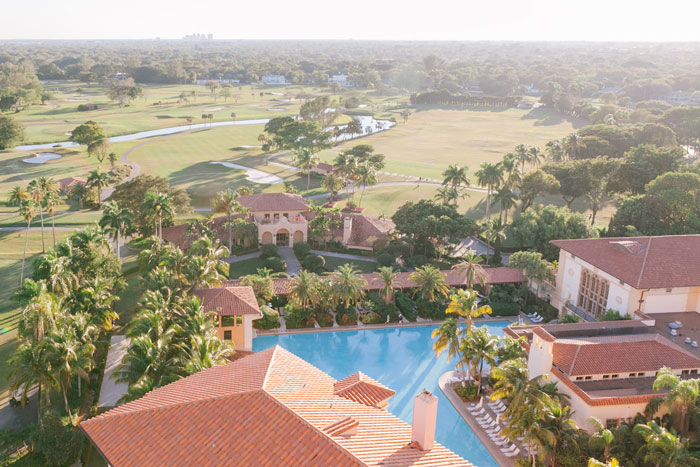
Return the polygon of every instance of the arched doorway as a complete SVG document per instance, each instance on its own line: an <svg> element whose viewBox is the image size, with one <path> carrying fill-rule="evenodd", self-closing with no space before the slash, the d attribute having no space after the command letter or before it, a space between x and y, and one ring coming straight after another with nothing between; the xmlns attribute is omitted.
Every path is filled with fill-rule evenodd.
<svg viewBox="0 0 700 467"><path fill-rule="evenodd" d="M271 232L264 232L262 236L262 244L272 244L273 242L273 237Z"/></svg>
<svg viewBox="0 0 700 467"><path fill-rule="evenodd" d="M289 245L289 232L285 229L279 229L276 235L276 245L279 247L288 247Z"/></svg>
<svg viewBox="0 0 700 467"><path fill-rule="evenodd" d="M298 231L295 232L293 238L293 244L295 244L303 242L303 232L298 230Z"/></svg>

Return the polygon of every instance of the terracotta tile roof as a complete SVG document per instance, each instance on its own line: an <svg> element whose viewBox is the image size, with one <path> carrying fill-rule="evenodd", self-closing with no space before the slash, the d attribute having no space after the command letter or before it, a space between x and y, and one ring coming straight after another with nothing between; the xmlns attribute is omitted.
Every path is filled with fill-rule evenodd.
<svg viewBox="0 0 700 467"><path fill-rule="evenodd" d="M195 290L194 294L198 296L201 300L203 309L207 312L214 311L221 316L238 315L255 315L262 316L253 289L248 286L242 286L238 287L228 287L201 289Z"/></svg>
<svg viewBox="0 0 700 467"><path fill-rule="evenodd" d="M85 178L81 177L69 177L58 180L57 182L60 190L67 191L71 188L77 184L85 185L87 182Z"/></svg>
<svg viewBox="0 0 700 467"><path fill-rule="evenodd" d="M518 270L505 267L497 268L486 268L489 278L486 282L489 284L510 283L518 283L526 281L524 277ZM275 278L273 281L273 293L276 295L288 295L291 291L292 278ZM383 286L378 273L368 273L360 275L366 282L365 290L380 290ZM408 289L417 287L415 281L409 279L411 272L398 272L395 287L397 289ZM464 285L464 278L454 271L450 270L443 271L449 286L454 287ZM240 280L230 280L223 283L223 287L234 287L240 285Z"/></svg>
<svg viewBox="0 0 700 467"><path fill-rule="evenodd" d="M188 235L188 230L189 224L180 224L163 228L163 240L173 244L184 250L188 249L196 238ZM206 225L213 230L216 237L225 245L227 245L228 235L228 231L225 223L227 216L212 218ZM231 217L234 219L242 218L245 216L237 214Z"/></svg>
<svg viewBox="0 0 700 467"><path fill-rule="evenodd" d="M573 377L578 376L603 374L658 371L662 366L667 366L673 369L700 369L700 358L681 348L659 334L639 334L635 335L622 335L565 339L557 339L553 345L553 364L566 374Z"/></svg>
<svg viewBox="0 0 700 467"><path fill-rule="evenodd" d="M334 384L334 394L359 403L370 406L378 406L397 393L362 373L358 372L339 381Z"/></svg>
<svg viewBox="0 0 700 467"><path fill-rule="evenodd" d="M551 334L541 327L537 327L533 330L533 334L535 334L544 340L548 342L555 342L556 338L553 336Z"/></svg>
<svg viewBox="0 0 700 467"><path fill-rule="evenodd" d="M252 212L269 211L305 211L309 209L308 203L299 195L286 193L264 193L255 195L240 196L237 201Z"/></svg>
<svg viewBox="0 0 700 467"><path fill-rule="evenodd" d="M395 229L395 223L390 219L382 219L375 217L363 215L353 215L351 216L344 216L352 218L352 228L348 246L352 246L373 247L375 240L386 237L392 234ZM342 239L342 230L340 235Z"/></svg>
<svg viewBox="0 0 700 467"><path fill-rule="evenodd" d="M565 240L556 240L551 243L637 289L683 287L700 285L700 235L679 235L677 236L629 237Z"/></svg>
<svg viewBox="0 0 700 467"><path fill-rule="evenodd" d="M410 447L411 427L386 411L355 402L334 394L335 380L317 368L278 346L225 365L208 369L153 391L137 401L131 402L81 423L81 428L110 464L116 466L171 465L231 465L278 466L282 465L339 466L367 465L372 466L468 466L472 465L438 443L429 452Z"/></svg>
<svg viewBox="0 0 700 467"><path fill-rule="evenodd" d="M575 393L584 400L585 403L590 406L610 406L619 405L642 404L646 404L659 395L656 393L618 396L596 397L592 397L573 381L564 373L554 366L550 372L559 380L568 387Z"/></svg>
<svg viewBox="0 0 700 467"><path fill-rule="evenodd" d="M323 162L319 162L316 168L322 170L330 172L333 170L333 165L329 163Z"/></svg>

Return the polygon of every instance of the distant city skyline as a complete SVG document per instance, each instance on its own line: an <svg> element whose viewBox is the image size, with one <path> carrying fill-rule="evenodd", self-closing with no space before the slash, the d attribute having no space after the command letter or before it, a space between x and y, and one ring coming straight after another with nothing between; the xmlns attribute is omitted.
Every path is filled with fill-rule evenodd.
<svg viewBox="0 0 700 467"><path fill-rule="evenodd" d="M270 0L264 3L215 0L202 4L181 0L125 0L112 4L83 0L35 0L30 2L5 2L0 9L3 17L17 19L5 22L0 32L0 40L26 39L178 39L191 34L213 34L214 39L252 39L467 40L576 41L700 41L700 29L696 25L700 10L700 3L686 0L669 0L662 3L645 0L592 0L585 2L553 0L480 2L435 0L416 7L409 2L358 0L347 3L331 3L319 0L284 1Z"/></svg>

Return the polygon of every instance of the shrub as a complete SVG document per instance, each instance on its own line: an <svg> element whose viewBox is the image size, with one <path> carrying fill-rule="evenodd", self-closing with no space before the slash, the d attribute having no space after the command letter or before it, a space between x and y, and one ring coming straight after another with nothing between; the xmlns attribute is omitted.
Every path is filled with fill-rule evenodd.
<svg viewBox="0 0 700 467"><path fill-rule="evenodd" d="M98 106L96 104L92 103L87 103L89 104L79 104L77 108L78 111L90 111L97 110Z"/></svg>
<svg viewBox="0 0 700 467"><path fill-rule="evenodd" d="M76 459L79 453L81 442L81 435L68 423L64 424L60 417L52 412L49 412L42 415L42 422L33 433L31 437L35 452L43 457L45 461L43 464L52 466L69 465Z"/></svg>
<svg viewBox="0 0 700 467"><path fill-rule="evenodd" d="M272 257L279 257L278 248L274 245L270 244L266 244L261 247L261 253L260 258L264 259Z"/></svg>
<svg viewBox="0 0 700 467"><path fill-rule="evenodd" d="M577 323L581 320L580 319L577 315L571 314L565 314L560 320L559 318L559 323Z"/></svg>
<svg viewBox="0 0 700 467"><path fill-rule="evenodd" d="M286 322L286 326L288 329L313 328L315 320L313 310L309 309L294 308L288 306L285 318Z"/></svg>
<svg viewBox="0 0 700 467"><path fill-rule="evenodd" d="M308 243L304 242L300 242L293 245L293 250L297 258L300 260L304 258L310 253L311 247Z"/></svg>
<svg viewBox="0 0 700 467"><path fill-rule="evenodd" d="M468 384L464 386L460 384L453 386L454 390L461 399L466 402L477 401L477 384Z"/></svg>
<svg viewBox="0 0 700 467"><path fill-rule="evenodd" d="M627 314L622 315L619 311L610 309L608 309L597 317L598 321L609 321L628 320L632 318Z"/></svg>
<svg viewBox="0 0 700 467"><path fill-rule="evenodd" d="M273 295L270 301L270 304L275 308L279 308L283 307L287 305L287 299L285 296L279 295Z"/></svg>
<svg viewBox="0 0 700 467"><path fill-rule="evenodd" d="M287 267L285 261L278 257L268 257L263 260L263 267L270 269L273 272L281 272L286 271Z"/></svg>
<svg viewBox="0 0 700 467"><path fill-rule="evenodd" d="M502 301L491 301L490 304L494 315L499 316L517 316L520 312L521 309L519 304L511 300L510 302Z"/></svg>
<svg viewBox="0 0 700 467"><path fill-rule="evenodd" d="M395 257L387 253L383 253L377 256L377 262L379 266L381 266L385 267L393 265L394 261L395 261Z"/></svg>
<svg viewBox="0 0 700 467"><path fill-rule="evenodd" d="M416 311L416 304L410 296L402 291L397 291L395 295L395 299L396 305L398 309L405 318L410 321L416 321L417 312Z"/></svg>
<svg viewBox="0 0 700 467"><path fill-rule="evenodd" d="M307 270L318 274L324 272L325 261L324 257L319 255L313 254L307 254L301 262L302 267Z"/></svg>
<svg viewBox="0 0 700 467"><path fill-rule="evenodd" d="M315 319L321 327L331 327L333 324L333 316L331 313L327 312L321 312L317 311L315 314Z"/></svg>
<svg viewBox="0 0 700 467"><path fill-rule="evenodd" d="M339 325L346 325L357 324L356 311L354 307L351 307L347 309L341 306L336 310L336 320Z"/></svg>
<svg viewBox="0 0 700 467"><path fill-rule="evenodd" d="M446 318L445 308L447 308L447 304L444 299L437 297L432 301L419 298L416 301L416 307L418 312L418 316L425 319L441 320Z"/></svg>
<svg viewBox="0 0 700 467"><path fill-rule="evenodd" d="M429 259L424 255L419 254L408 258L406 259L406 263L409 267L416 268L421 267L428 263Z"/></svg>
<svg viewBox="0 0 700 467"><path fill-rule="evenodd" d="M370 312L363 315L361 318L363 324L379 324L385 322L382 318L378 313L374 312Z"/></svg>
<svg viewBox="0 0 700 467"><path fill-rule="evenodd" d="M262 318L253 321L253 327L257 329L264 330L279 328L281 325L279 319L279 313L275 310L267 306L263 306L261 309L263 316Z"/></svg>

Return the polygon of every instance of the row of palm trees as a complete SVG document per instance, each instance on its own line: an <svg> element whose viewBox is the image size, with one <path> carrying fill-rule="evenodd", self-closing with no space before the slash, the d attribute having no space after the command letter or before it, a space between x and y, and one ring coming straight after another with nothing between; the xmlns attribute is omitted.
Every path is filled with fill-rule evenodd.
<svg viewBox="0 0 700 467"><path fill-rule="evenodd" d="M205 234L193 242L186 253L174 245L162 242L153 236L139 255L139 264L146 290L138 306L139 311L126 333L130 338L130 346L117 374L118 381L129 383L129 392L124 396L123 401L133 400L156 388L201 370L224 363L233 352L233 348L217 337L216 313L205 313L199 300L193 293L198 288L219 286L226 278L226 264L221 260L228 255L228 250Z"/></svg>
<svg viewBox="0 0 700 467"><path fill-rule="evenodd" d="M54 387L62 394L65 412L73 419L68 396L73 383L77 381L79 397L82 392L82 381L90 383L89 373L95 366L95 354L96 344L112 326L117 317L113 307L115 295L123 286L119 264L111 254L111 250L105 234L101 229L94 227L73 233L66 241L59 243L37 260L33 279L25 279L15 298L24 309L18 325L18 334L21 344L10 360L10 381L13 390L21 389L24 403L30 389L38 385L40 414L43 400L47 406L51 404L50 391Z"/></svg>

